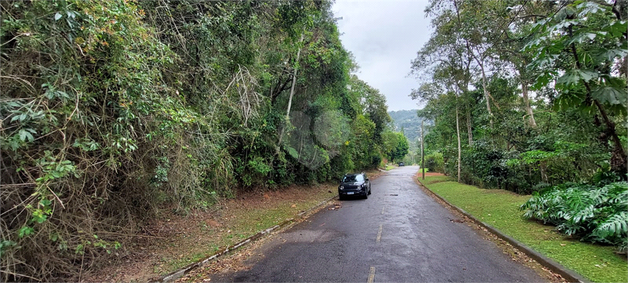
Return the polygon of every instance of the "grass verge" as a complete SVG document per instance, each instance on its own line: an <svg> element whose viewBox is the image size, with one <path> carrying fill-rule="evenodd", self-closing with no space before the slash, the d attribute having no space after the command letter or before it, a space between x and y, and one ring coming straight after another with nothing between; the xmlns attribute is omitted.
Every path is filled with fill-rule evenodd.
<svg viewBox="0 0 628 283"><path fill-rule="evenodd" d="M595 282L628 282L628 266L625 258L615 253L613 247L590 244L563 235L554 230L554 226L544 225L534 221L523 219L519 206L529 199L529 195L518 195L509 191L492 189L488 190L458 183L448 176L426 176L424 180L420 180L422 184L454 205L458 206L478 219L488 224L568 268Z"/></svg>

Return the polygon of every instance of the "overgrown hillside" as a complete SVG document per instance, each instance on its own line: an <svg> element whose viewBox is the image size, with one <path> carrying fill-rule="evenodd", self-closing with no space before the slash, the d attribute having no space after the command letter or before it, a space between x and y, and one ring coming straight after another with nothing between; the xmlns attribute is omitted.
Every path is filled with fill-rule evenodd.
<svg viewBox="0 0 628 283"><path fill-rule="evenodd" d="M420 143L419 145L421 130L421 122L423 118L418 116L418 110L401 110L397 111L389 111L388 113L392 119L391 128L405 136L406 139L407 149L403 152L407 152L400 157L398 161L403 161L410 164L420 161ZM426 120L424 126L428 126L430 122Z"/></svg>
<svg viewBox="0 0 628 283"><path fill-rule="evenodd" d="M70 281L82 270L105 262L162 209L172 209L184 213L189 209L210 207L220 198L234 197L238 189L279 189L287 184L322 182L336 178L349 171L375 167L390 154L384 133L390 120L384 96L351 74L355 67L350 55L342 46L329 1L201 1L52 0L48 1L1 1L0 6L2 15L0 62L1 95L0 114L1 171L0 176L0 272L3 281Z"/></svg>
<svg viewBox="0 0 628 283"><path fill-rule="evenodd" d="M393 122L392 122L396 131L403 131L405 135L408 139L411 144L416 143L417 139L420 135L421 127L421 120L423 119L417 116L417 110L401 110L397 111L390 111L388 112Z"/></svg>

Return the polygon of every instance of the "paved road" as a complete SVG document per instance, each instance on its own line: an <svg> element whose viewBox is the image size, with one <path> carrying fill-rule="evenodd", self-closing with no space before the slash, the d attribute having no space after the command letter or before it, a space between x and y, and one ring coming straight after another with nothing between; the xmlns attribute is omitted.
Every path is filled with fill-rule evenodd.
<svg viewBox="0 0 628 283"><path fill-rule="evenodd" d="M534 271L513 261L491 242L483 239L472 229L463 223L452 222L456 217L420 190L411 177L419 168L408 166L392 170L372 182L372 195L366 200L359 199L342 201L342 207L337 210L323 210L304 222L276 236L256 252L264 256L255 255L246 263L250 266L249 270L214 276L211 281L246 282L256 281L273 282L465 282L535 282L544 281Z"/></svg>

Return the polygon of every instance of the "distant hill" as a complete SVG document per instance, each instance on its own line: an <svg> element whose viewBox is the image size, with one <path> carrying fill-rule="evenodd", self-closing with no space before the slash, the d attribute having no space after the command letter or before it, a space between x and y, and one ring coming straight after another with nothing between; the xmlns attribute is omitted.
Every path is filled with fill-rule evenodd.
<svg viewBox="0 0 628 283"><path fill-rule="evenodd" d="M421 125L421 121L423 118L417 116L417 109L411 110L390 111L388 112L393 121L394 131L400 131L403 129L404 133L408 140L412 145L416 144L417 140L420 135ZM426 125L430 124L429 120L425 120Z"/></svg>

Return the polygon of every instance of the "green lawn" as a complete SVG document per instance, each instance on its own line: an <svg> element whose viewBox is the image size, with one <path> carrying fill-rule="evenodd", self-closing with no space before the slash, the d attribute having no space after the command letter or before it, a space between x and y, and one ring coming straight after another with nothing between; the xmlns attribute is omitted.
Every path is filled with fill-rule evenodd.
<svg viewBox="0 0 628 283"><path fill-rule="evenodd" d="M562 235L555 231L553 226L545 225L521 218L522 212L517 208L531 197L527 195L518 195L509 191L492 189L488 190L458 183L446 176L429 176L422 183L431 190L468 213L548 257L553 259L568 268L595 282L628 282L628 265L625 258L614 253L614 247L589 244Z"/></svg>

